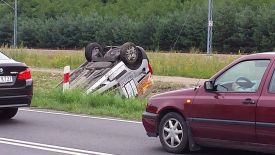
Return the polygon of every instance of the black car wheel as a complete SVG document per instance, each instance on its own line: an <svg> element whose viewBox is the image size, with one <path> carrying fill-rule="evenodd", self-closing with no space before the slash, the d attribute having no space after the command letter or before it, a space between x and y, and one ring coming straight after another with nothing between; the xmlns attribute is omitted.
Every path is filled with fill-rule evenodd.
<svg viewBox="0 0 275 155"><path fill-rule="evenodd" d="M137 48L135 44L130 42L128 42L126 43L121 46L120 53L120 58L129 68L134 70L135 69L136 69L141 65L142 61L142 55L141 51Z"/></svg>
<svg viewBox="0 0 275 155"><path fill-rule="evenodd" d="M17 114L18 108L3 108L5 109L0 109L0 119L5 120L11 119L12 118Z"/></svg>
<svg viewBox="0 0 275 155"><path fill-rule="evenodd" d="M162 145L165 150L172 153L183 153L189 150L188 147L188 135L187 126L185 121L182 116L177 113L173 112L169 112L171 113L166 114L161 120L159 127L159 137Z"/></svg>
<svg viewBox="0 0 275 155"><path fill-rule="evenodd" d="M85 49L85 57L88 62L91 62L94 58L99 57L103 57L103 53L102 55L103 50L102 46L101 46L97 43L91 43L87 45Z"/></svg>

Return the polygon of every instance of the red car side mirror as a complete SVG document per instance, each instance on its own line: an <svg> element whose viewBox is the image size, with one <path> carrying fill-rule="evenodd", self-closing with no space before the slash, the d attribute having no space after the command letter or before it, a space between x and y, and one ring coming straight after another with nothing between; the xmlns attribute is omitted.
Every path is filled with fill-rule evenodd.
<svg viewBox="0 0 275 155"><path fill-rule="evenodd" d="M208 91L213 91L214 89L214 82L212 81L205 81L204 86L205 90Z"/></svg>

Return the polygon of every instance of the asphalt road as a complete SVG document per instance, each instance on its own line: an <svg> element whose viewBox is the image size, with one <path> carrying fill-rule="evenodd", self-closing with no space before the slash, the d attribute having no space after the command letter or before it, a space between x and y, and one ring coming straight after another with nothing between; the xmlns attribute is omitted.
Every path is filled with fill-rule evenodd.
<svg viewBox="0 0 275 155"><path fill-rule="evenodd" d="M157 138L150 138L146 136L143 126L140 122L136 122L112 119L78 115L74 115L50 111L41 111L25 109L21 109L15 118L9 121L0 121L0 155L58 155L62 154L81 155L88 155L92 154L97 155L164 155L168 154L163 150L159 141ZM258 153L247 152L228 150L215 149L209 150L209 149L202 152L192 153L192 155L230 155L234 154L259 155Z"/></svg>

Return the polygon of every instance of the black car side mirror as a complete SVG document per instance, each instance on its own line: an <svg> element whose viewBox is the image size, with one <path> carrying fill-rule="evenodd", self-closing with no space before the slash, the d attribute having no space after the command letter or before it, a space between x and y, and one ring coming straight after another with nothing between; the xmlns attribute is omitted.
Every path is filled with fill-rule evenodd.
<svg viewBox="0 0 275 155"><path fill-rule="evenodd" d="M208 91L213 91L214 89L214 82L212 81L205 81L204 86L205 90Z"/></svg>

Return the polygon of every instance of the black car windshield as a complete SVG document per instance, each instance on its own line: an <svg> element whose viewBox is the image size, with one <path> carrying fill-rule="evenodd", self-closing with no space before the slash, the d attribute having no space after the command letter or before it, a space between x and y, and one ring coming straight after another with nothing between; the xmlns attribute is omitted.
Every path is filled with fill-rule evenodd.
<svg viewBox="0 0 275 155"><path fill-rule="evenodd" d="M9 58L7 56L0 52L0 60L8 60Z"/></svg>

